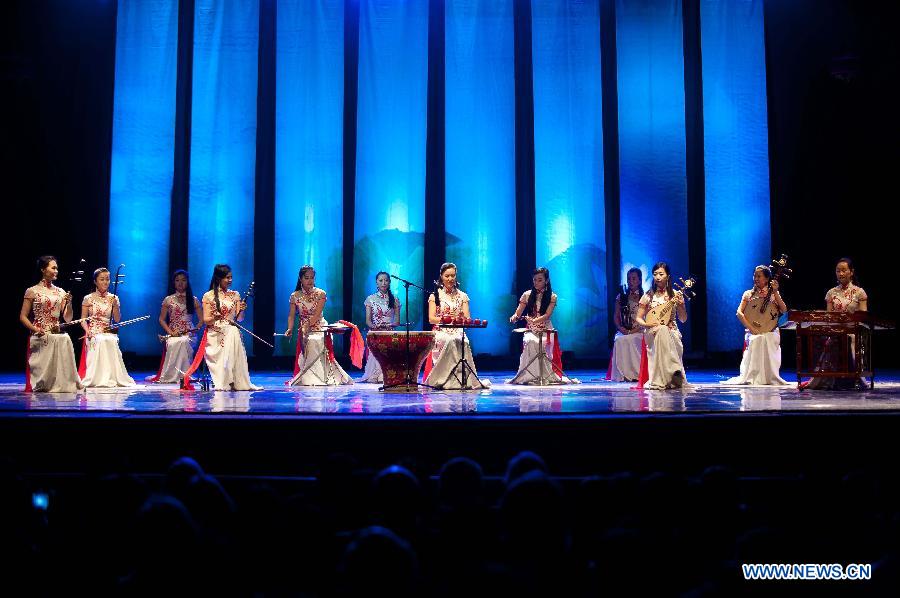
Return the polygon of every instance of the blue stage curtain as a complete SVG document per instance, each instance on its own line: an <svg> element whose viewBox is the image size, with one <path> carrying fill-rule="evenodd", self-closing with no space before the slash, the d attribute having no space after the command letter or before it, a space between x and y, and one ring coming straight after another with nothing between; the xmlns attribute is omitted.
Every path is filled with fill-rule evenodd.
<svg viewBox="0 0 900 598"><path fill-rule="evenodd" d="M765 54L762 0L701 0L701 24L706 211L706 226L708 293L708 349L714 351L736 350L742 346L743 327L734 315L743 291L751 288L753 270L756 265L770 263L770 219Z"/></svg>
<svg viewBox="0 0 900 598"><path fill-rule="evenodd" d="M600 31L599 2L583 0L534 0L532 4L535 173L536 266L546 266L550 269L552 287L560 298L551 320L561 332L562 347L584 356L607 355L607 294L602 122Z"/></svg>
<svg viewBox="0 0 900 598"><path fill-rule="evenodd" d="M324 314L329 321L341 319L343 300L343 64L344 0L279 0L277 8L276 140L275 223L275 296L276 330L282 332L286 324L289 294L294 290L299 269L304 263L316 267L316 284L329 294ZM286 345L276 344L278 353L288 352Z"/></svg>
<svg viewBox="0 0 900 598"><path fill-rule="evenodd" d="M418 282L424 267L425 162L428 46L428 1L361 0L357 116L357 152L354 232L353 295L353 320L364 323L365 313L363 302L375 289L374 273L381 270ZM421 321L422 297L412 293L409 309L410 321Z"/></svg>
<svg viewBox="0 0 900 598"><path fill-rule="evenodd" d="M152 324L122 328L122 349L148 355L161 351L155 333L155 318L167 289L170 225L171 194L173 178L176 73L178 30L178 0L162 0L152 3L135 0L120 0L118 4L110 203L109 248L110 269L115 272L117 264L125 262L128 282L119 289L123 304L123 318L149 313L154 316Z"/></svg>
<svg viewBox="0 0 900 598"><path fill-rule="evenodd" d="M516 262L515 253L514 74L512 0L446 0L446 113L446 203L447 259L458 264L461 285L470 297L472 317L493 321L490 330L472 332L471 336L477 352L505 355L509 352L509 326L504 324L517 305L516 290L512 288Z"/></svg>
<svg viewBox="0 0 900 598"><path fill-rule="evenodd" d="M687 226L684 71L681 2L677 0L616 0L620 175L621 282L625 283L625 272L634 265L642 269L644 290L648 290L652 277L650 270L656 261L668 262L673 277L685 277L689 272Z"/></svg>
<svg viewBox="0 0 900 598"><path fill-rule="evenodd" d="M257 83L258 56L259 5L256 0L195 0L189 222L189 264L194 288L199 296L207 290L215 263L228 263L234 271L234 290L243 293L253 278ZM245 327L252 328L252 308L244 322ZM247 342L248 352L253 345Z"/></svg>

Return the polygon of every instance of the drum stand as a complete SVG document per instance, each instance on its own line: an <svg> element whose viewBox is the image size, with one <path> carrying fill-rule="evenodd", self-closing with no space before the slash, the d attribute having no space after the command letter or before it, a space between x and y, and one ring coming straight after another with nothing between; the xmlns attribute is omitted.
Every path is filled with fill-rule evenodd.
<svg viewBox="0 0 900 598"><path fill-rule="evenodd" d="M417 391L419 387L430 388L435 388L432 386L418 382L418 371L416 378L412 377L412 368L410 344L410 329L411 323L409 320L409 287L412 286L427 293L427 290L419 286L412 282L391 274L390 277L398 280L404 286L405 292L405 322L401 325L405 327L406 347L405 360L406 366L405 370L406 375L404 381L397 384L387 385L383 385L377 390L384 391L403 386L409 392Z"/></svg>
<svg viewBox="0 0 900 598"><path fill-rule="evenodd" d="M561 377L557 380L551 380L546 372L552 372L553 365L546 353L544 349L543 340L544 334L551 332L546 329L537 334L539 343L538 348L538 353L530 359L523 369L526 374L533 363L537 360L539 369L538 386L544 386L564 384Z"/></svg>

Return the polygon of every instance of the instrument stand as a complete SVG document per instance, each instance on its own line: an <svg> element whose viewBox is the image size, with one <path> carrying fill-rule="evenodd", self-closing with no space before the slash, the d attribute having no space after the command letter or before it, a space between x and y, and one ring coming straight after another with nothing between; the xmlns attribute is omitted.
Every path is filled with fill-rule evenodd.
<svg viewBox="0 0 900 598"><path fill-rule="evenodd" d="M544 329L537 335L539 340L538 352L535 356L531 358L524 368L524 372L527 373L531 365L537 360L539 363L539 374L537 386L541 386L560 385L565 384L562 380L562 376L557 380L551 380L548 374L544 374L549 370L551 373L553 365L546 353L544 349L543 340L544 335L551 331Z"/></svg>
<svg viewBox="0 0 900 598"><path fill-rule="evenodd" d="M207 391L211 390L212 382L206 365L205 358L201 364L200 371L200 376L198 381L202 391Z"/></svg>
<svg viewBox="0 0 900 598"><path fill-rule="evenodd" d="M406 353L405 357L406 369L406 375L404 381L397 384L387 385L383 385L377 390L384 391L402 386L406 388L407 392L414 392L412 389L418 390L419 387L433 389L433 386L418 382L418 371L416 378L412 378L411 371L412 364L411 362L410 339L409 302L409 287L412 286L427 293L427 290L409 281L394 275L389 275L393 278L397 279L404 286L405 292L405 321L402 325L406 330L405 334L406 340Z"/></svg>
<svg viewBox="0 0 900 598"><path fill-rule="evenodd" d="M455 342L459 342L460 346L460 359L454 366L447 378L444 382L443 387L453 376L461 386L460 390L473 390L467 387L467 381L468 375L473 376L477 382L480 388L484 388L483 384L472 366L466 358L465 349L467 337L465 332L466 326L444 326L447 327L454 327L462 329L462 337ZM461 369L461 378L456 373L457 369ZM450 390L457 390L455 389L447 389Z"/></svg>

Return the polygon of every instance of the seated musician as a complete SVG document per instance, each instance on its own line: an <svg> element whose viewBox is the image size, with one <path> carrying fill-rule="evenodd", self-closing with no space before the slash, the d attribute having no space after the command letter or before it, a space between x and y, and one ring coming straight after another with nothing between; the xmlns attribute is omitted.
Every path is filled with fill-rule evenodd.
<svg viewBox="0 0 900 598"><path fill-rule="evenodd" d="M613 349L606 379L619 382L627 380L636 382L639 376L642 348L643 330L637 325L635 320L643 290L642 285L642 271L635 267L628 270L626 275L627 283L627 291L619 294L616 298L614 314L614 321L617 331L614 338Z"/></svg>
<svg viewBox="0 0 900 598"><path fill-rule="evenodd" d="M295 316L295 311L300 317L294 375L288 385L323 386L353 384L352 379L342 368L334 357L334 353L330 346L331 339L326 337L325 327L329 324L322 316L326 298L325 291L315 287L315 271L312 266L304 265L299 272L295 291L291 294L286 337L292 336Z"/></svg>
<svg viewBox="0 0 900 598"><path fill-rule="evenodd" d="M426 364L426 375L425 384L438 388L453 389L490 388L490 381L477 378L471 346L463 328L445 328L440 325L444 317L448 317L452 320L470 318L468 295L459 289L456 264L450 263L443 263L440 269L440 279L434 292L428 295L428 319L435 332L435 342L430 357L430 364ZM466 376L466 384L463 388L462 357L470 368Z"/></svg>
<svg viewBox="0 0 900 598"><path fill-rule="evenodd" d="M722 382L723 384L750 385L784 385L789 384L779 374L781 359L780 334L777 325L773 331L757 334L752 333L748 314L749 304L756 305L756 300L768 298L782 313L786 313L787 307L779 293L779 282L772 279L772 271L768 266L760 265L755 268L753 275L753 289L744 292L736 314L738 318L745 327L745 346L740 367L740 375Z"/></svg>
<svg viewBox="0 0 900 598"><path fill-rule="evenodd" d="M562 372L561 357L558 337L550 320L551 315L557 304L557 296L552 290L548 268L540 267L533 272L533 288L522 293L515 313L508 319L512 324L525 317L528 331L523 335L523 348L517 373L508 383L515 384L540 384L545 381L553 384L567 383L578 383L578 380L566 377ZM538 353L542 350L546 353L546 359Z"/></svg>
<svg viewBox="0 0 900 598"><path fill-rule="evenodd" d="M376 281L377 291L367 297L365 301L366 317L366 324L369 330L390 331L399 323L399 318L401 303L393 294L390 287L390 276L387 272L381 271L376 274ZM366 361L364 374L359 382L383 383L383 374L379 362L370 352Z"/></svg>
<svg viewBox="0 0 900 598"><path fill-rule="evenodd" d="M853 313L857 311L868 311L867 294L858 284L852 259L845 257L839 259L836 265L835 272L838 285L828 290L825 296L826 310L832 312ZM815 376L801 385L805 388L816 389L847 389L860 387L867 382L863 379L838 379L826 376ZM831 369L831 364L835 363L839 357L836 352L840 350L841 344L831 337L826 342L824 350L820 360L820 369ZM850 335L851 348L850 352L851 356L855 355L855 340L854 335Z"/></svg>
<svg viewBox="0 0 900 598"><path fill-rule="evenodd" d="M670 301L674 302L678 318L682 323L686 322L688 316L683 295L673 291L669 266L663 262L658 262L652 267L653 285L640 299L638 312L635 318L637 324L645 328L644 338L647 346L649 379L646 388L653 389L681 388L687 384L683 363L683 350L682 337L674 317L665 325L658 324L650 326L645 319L648 313L655 308L663 305Z"/></svg>

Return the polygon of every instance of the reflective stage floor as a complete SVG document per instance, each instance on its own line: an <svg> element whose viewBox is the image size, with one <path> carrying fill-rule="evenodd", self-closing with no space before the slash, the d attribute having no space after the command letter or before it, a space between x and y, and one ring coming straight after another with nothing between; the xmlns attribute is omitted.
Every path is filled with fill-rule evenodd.
<svg viewBox="0 0 900 598"><path fill-rule="evenodd" d="M828 412L861 412L900 411L900 371L884 371L877 376L875 389L860 391L798 391L796 384L782 387L736 387L723 385L719 382L737 373L730 371L690 370L687 375L692 387L680 390L658 391L635 390L632 383L612 383L601 380L598 371L573 371L567 373L583 381L577 385L543 387L511 385L504 383L514 372L484 372L482 377L492 380L492 389L477 391L434 391L425 389L420 393L385 393L378 390L379 385L364 383L335 387L285 387L289 375L279 372L254 372L253 382L264 386L263 390L251 392L181 392L173 385L142 384L130 389L92 389L76 394L23 393L24 381L21 374L0 374L0 416L60 412L68 415L85 414L91 415L228 413L232 414L388 416L469 415L508 416L516 414L619 415L655 413ZM150 372L133 372L135 379L142 380Z"/></svg>

